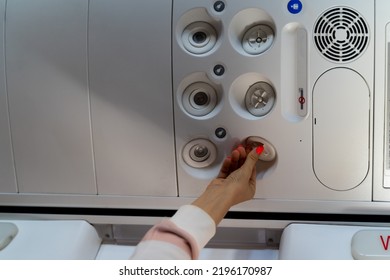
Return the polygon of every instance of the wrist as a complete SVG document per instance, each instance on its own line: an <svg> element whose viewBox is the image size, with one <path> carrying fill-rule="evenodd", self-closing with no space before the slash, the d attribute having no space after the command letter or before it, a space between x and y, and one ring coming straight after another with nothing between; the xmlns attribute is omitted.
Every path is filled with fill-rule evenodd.
<svg viewBox="0 0 390 280"><path fill-rule="evenodd" d="M198 199L195 200L192 204L204 210L214 221L218 225L232 206L234 205L233 200L234 200L232 196L226 189L221 186L215 186L211 185L207 187L207 188Z"/></svg>

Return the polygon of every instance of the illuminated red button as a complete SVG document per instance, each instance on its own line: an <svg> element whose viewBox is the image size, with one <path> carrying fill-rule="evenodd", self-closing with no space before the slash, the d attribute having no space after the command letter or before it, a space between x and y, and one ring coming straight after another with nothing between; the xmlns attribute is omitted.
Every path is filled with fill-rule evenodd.
<svg viewBox="0 0 390 280"><path fill-rule="evenodd" d="M354 259L379 260L385 260L390 259L390 230L361 230L354 235L352 239L351 248L351 252Z"/></svg>

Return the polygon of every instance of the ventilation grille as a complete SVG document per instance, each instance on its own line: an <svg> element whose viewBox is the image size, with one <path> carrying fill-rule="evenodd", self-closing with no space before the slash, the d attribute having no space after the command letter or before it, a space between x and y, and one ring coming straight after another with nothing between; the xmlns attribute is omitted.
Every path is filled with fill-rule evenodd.
<svg viewBox="0 0 390 280"><path fill-rule="evenodd" d="M314 35L314 40L317 48L323 56L332 61L342 63L348 62L355 59L361 55L368 45L369 39L369 32L367 23L359 13L347 7L337 7L329 10L322 14L315 24Z"/></svg>

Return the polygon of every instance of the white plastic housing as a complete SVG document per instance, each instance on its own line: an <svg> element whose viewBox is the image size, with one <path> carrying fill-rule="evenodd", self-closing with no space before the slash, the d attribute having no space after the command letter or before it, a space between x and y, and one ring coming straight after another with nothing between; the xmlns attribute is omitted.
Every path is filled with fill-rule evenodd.
<svg viewBox="0 0 390 280"><path fill-rule="evenodd" d="M17 233L7 246L0 251L0 259L5 260L92 260L96 258L101 244L101 240L93 226L86 222L81 220L65 221L55 220L51 221L15 220L0 220L0 224L10 224L17 228Z"/></svg>
<svg viewBox="0 0 390 280"><path fill-rule="evenodd" d="M377 260L386 260L390 259L390 253L388 249L390 237L390 232L388 227L347 226L339 225L312 224L290 224L285 229L282 235L279 251L279 259L286 260L350 260L354 259Z"/></svg>
<svg viewBox="0 0 390 280"><path fill-rule="evenodd" d="M257 189L254 200L235 206L233 210L254 212L357 213L387 214L390 206L390 174L388 150L389 138L388 97L390 28L389 3L384 0L357 0L302 1L303 10L293 15L287 9L288 1L246 0L225 1L224 11L216 11L210 1L160 0L141 1L63 0L0 0L0 65L0 204L4 206L37 206L89 208L174 209L193 200L217 174L224 159L239 144L250 136L265 138L276 153L275 159L257 164ZM246 91L257 82L264 82L274 89L273 107L263 115L253 115L247 109L245 102ZM183 157L187 144L196 139L203 139L213 147L211 161L206 165L192 167ZM254 26L268 26L272 32L272 43L255 55L243 49L243 40ZM333 45L349 48L358 36L363 43L351 60L342 57L352 50L340 50L335 59L329 59L316 43L320 36L333 36ZM318 34L314 32L316 25L328 11L336 12L335 34ZM210 103L204 108L193 103L191 85L208 84ZM336 25L351 11L357 16L364 29L358 32ZM200 54L187 49L183 38L183 31L192 46L203 50ZM205 40L192 36L199 31L209 35ZM220 127L227 132L221 138ZM212 71L218 64L221 72Z"/></svg>

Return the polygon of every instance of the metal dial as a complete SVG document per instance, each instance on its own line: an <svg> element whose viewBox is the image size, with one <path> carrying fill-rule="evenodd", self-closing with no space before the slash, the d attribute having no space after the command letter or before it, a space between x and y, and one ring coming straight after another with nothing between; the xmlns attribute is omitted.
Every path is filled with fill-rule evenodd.
<svg viewBox="0 0 390 280"><path fill-rule="evenodd" d="M257 116L263 116L269 113L273 107L275 100L275 93L272 87L268 83L264 82L257 82L250 87L247 92L245 98L245 104L247 109L252 115Z"/></svg>

